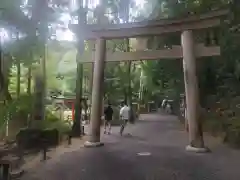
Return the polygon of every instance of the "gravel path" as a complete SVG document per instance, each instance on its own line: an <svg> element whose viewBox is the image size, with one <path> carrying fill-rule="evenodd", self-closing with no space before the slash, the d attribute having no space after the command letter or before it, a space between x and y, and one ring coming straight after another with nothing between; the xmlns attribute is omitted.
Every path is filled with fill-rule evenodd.
<svg viewBox="0 0 240 180"><path fill-rule="evenodd" d="M200 154L191 153L184 150L188 142L188 138L186 134L176 118L172 116L146 115L142 115L143 120L138 121L135 125L131 125L126 129L126 133L130 132L133 136L126 136L120 137L118 133L119 128L114 126L112 135L103 135L102 140L106 145L99 148L87 149L82 147L81 143L76 142L66 151L63 150L44 163L32 167L22 178L22 180L240 180L240 151L233 150L223 145L216 139L206 136L205 139L207 146L211 148L212 153Z"/></svg>

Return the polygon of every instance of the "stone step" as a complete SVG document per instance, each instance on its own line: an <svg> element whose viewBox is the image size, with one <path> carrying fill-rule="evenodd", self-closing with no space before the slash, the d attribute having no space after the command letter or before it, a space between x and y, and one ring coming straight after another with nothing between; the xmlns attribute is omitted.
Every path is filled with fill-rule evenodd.
<svg viewBox="0 0 240 180"><path fill-rule="evenodd" d="M18 167L19 163L19 158L17 156L10 154L7 155L3 157L2 158L1 160L5 162L9 162L9 164L10 164L12 169L16 169Z"/></svg>
<svg viewBox="0 0 240 180"><path fill-rule="evenodd" d="M13 179L17 179L21 177L24 173L25 171L22 169L14 169L16 170L12 170L10 174L11 178Z"/></svg>
<svg viewBox="0 0 240 180"><path fill-rule="evenodd" d="M21 166L22 162L20 162L19 157L18 157L15 155L9 154L9 155L2 157L1 161L5 163L9 163L11 168L11 170L10 174L11 178L15 179L18 178L23 175L24 171L24 170L21 169Z"/></svg>

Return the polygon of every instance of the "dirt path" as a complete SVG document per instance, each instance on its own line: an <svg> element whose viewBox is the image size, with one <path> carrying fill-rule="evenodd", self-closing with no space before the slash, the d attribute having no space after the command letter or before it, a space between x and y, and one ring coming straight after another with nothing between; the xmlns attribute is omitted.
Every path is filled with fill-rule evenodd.
<svg viewBox="0 0 240 180"><path fill-rule="evenodd" d="M212 153L204 154L197 154L184 151L185 147L188 143L188 138L178 120L172 116L145 115L141 121L134 125L127 127L126 133L130 132L133 136L119 136L119 128L114 126L112 135L103 135L102 140L106 145L100 148L87 149L82 147L82 142L75 141L70 149L62 147L58 149L51 159L43 163L38 163L33 166L28 168L28 172L22 178L22 180L100 180L176 180L240 180L240 151L231 149L220 143L217 139L206 136L205 139L207 146L211 148Z"/></svg>

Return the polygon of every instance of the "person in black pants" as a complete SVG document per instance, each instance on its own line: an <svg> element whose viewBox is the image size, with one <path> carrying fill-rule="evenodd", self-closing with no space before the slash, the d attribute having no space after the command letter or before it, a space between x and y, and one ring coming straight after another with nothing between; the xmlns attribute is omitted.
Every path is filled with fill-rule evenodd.
<svg viewBox="0 0 240 180"><path fill-rule="evenodd" d="M111 132L111 122L113 118L113 110L110 104L109 104L107 108L105 108L104 113L105 117L104 130L104 134L107 134L105 133L110 134ZM108 133L107 133L106 129L108 125Z"/></svg>

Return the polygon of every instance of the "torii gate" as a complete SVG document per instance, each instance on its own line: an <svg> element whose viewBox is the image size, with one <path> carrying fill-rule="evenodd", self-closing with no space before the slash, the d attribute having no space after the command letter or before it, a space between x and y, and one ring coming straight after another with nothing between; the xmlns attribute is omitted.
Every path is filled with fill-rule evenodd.
<svg viewBox="0 0 240 180"><path fill-rule="evenodd" d="M100 130L102 110L102 106L104 74L104 66L105 62L116 61L129 61L145 59L148 60L154 60L163 58L172 59L183 58L184 79L187 109L187 116L189 127L189 144L186 148L186 150L200 152L206 152L207 150L204 145L202 134L202 130L199 125L200 124L199 101L198 82L196 72L196 58L206 56L215 56L220 55L220 46L215 46L207 47L202 44L194 44L193 30L212 28L220 25L221 19L228 14L228 10L216 10L209 13L198 15L194 15L181 19L168 19L152 21L148 21L133 23L129 23L113 25L102 25L104 24L87 25L80 30L78 26L72 26L73 31L77 33L80 31L84 36L85 40L91 40L96 41L95 47L96 51L92 53L87 53L83 54L84 59L91 59L85 62L94 62L94 68L92 94L92 101L90 126L91 132L89 141L85 142L85 147L95 147L103 145L100 141ZM145 50L146 46L138 48L136 52L106 52L106 40L110 39L142 37L160 35L175 32L181 32L181 46L173 46L172 49L156 50Z"/></svg>

